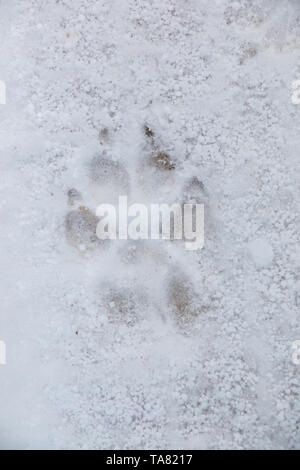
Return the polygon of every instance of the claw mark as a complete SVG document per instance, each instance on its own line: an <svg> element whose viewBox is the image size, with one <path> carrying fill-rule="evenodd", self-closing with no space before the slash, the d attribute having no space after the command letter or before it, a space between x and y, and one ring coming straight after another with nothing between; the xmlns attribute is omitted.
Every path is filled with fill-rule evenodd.
<svg viewBox="0 0 300 470"><path fill-rule="evenodd" d="M161 170L174 170L176 167L175 163L173 162L168 154L164 152L159 152L151 156L152 161L156 168L160 169Z"/></svg>
<svg viewBox="0 0 300 470"><path fill-rule="evenodd" d="M108 141L109 137L109 130L106 128L102 128L104 129L100 130L99 135L99 140L101 146L102 144L102 146Z"/></svg>
<svg viewBox="0 0 300 470"><path fill-rule="evenodd" d="M68 204L70 205L74 205L75 202L82 200L82 197L79 191L78 191L74 188L73 188L69 190L67 194L68 194Z"/></svg>

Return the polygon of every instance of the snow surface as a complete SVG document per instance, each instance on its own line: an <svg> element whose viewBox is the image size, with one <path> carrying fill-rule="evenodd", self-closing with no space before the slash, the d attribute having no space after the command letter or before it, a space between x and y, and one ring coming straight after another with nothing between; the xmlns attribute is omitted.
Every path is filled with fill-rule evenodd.
<svg viewBox="0 0 300 470"><path fill-rule="evenodd" d="M298 0L102 0L1 0L0 5L0 79L7 83L7 105L0 105L1 301L0 340L7 342L7 365L0 367L0 448L151 449L179 448L190 449L299 449L299 366L292 363L292 343L300 338L299 229L299 135L300 107L291 102L292 82L300 78L300 4ZM195 199L205 203L206 215L205 247L199 252L185 252L183 242L131 241L100 242L94 237L95 209L102 202L114 202L120 194L127 194L131 202L171 202ZM170 168L158 168L150 157L153 148L170 155Z"/></svg>
<svg viewBox="0 0 300 470"><path fill-rule="evenodd" d="M249 243L249 247L251 255L257 267L261 267L261 268L270 266L273 260L273 250L272 248L266 239L262 238L261 239L257 239L253 240Z"/></svg>

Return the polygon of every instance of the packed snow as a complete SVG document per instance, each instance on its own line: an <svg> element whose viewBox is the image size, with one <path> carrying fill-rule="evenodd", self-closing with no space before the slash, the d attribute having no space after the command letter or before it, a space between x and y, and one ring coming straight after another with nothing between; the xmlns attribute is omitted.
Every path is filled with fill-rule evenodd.
<svg viewBox="0 0 300 470"><path fill-rule="evenodd" d="M0 340L6 344L6 364L0 364L0 449L300 449L299 364L293 363L293 342L300 340L299 227L300 189L299 155L300 105L292 99L293 83L300 78L300 4L298 0L48 0L0 0L0 80L6 84L6 104L0 104L1 280ZM96 235L96 207L103 202L116 204L120 195L127 195L130 203L196 202L205 204L205 244L201 251L186 251L181 240L99 240Z"/></svg>

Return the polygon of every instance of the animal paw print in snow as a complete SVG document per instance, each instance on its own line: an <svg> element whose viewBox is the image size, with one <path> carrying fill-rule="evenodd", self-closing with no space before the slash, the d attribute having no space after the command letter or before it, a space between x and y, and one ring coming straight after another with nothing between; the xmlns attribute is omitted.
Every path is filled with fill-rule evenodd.
<svg viewBox="0 0 300 470"><path fill-rule="evenodd" d="M68 191L68 205L73 208L66 213L65 224L66 238L70 244L82 252L93 249L106 247L110 240L99 240L96 235L96 229L99 219L91 209L84 204L82 195L77 189L73 188ZM109 198L112 193L120 191L126 194L129 190L129 174L121 163L112 159L107 156L105 150L93 156L89 162L87 170L90 190L94 195L95 202L97 198L97 193L101 192L101 200ZM100 138L104 140L109 138L109 132L105 129L100 134ZM99 141L103 144L103 140Z"/></svg>
<svg viewBox="0 0 300 470"><path fill-rule="evenodd" d="M156 136L155 132L148 125L144 125L142 129L144 142L141 157L138 161L136 171L130 175L123 163L112 158L112 154L105 150L105 144L111 141L109 129L103 129L100 133L100 144L104 149L92 157L87 166L87 173L89 184L89 191L94 194L94 200L107 202L120 195L132 193L132 179L137 182L139 195L144 194L149 201L149 195L156 197L159 190L166 190L180 188L178 200L182 203L200 203L207 198L203 182L196 176L187 178L181 186L175 184L180 168L179 162L172 158L169 152ZM121 264L134 268L137 264L142 263L144 268L149 270L149 278L153 277L150 270L166 267L161 296L165 305L164 312L168 311L175 324L179 326L181 331L188 331L200 313L206 311L207 307L202 304L192 282L179 266L172 266L163 243L147 245L147 241L137 240L127 240L119 250ZM82 196L77 189L73 188L68 191L68 204L70 208L65 219L66 236L69 243L80 251L102 249L112 242L108 240L99 240L96 235L96 228L99 220L95 213L84 204ZM137 289L143 290L145 286L128 287L124 289L115 282L106 281L105 286L101 286L102 297L101 304L107 314L107 319L133 326L142 318L141 312L145 312L150 301L146 295L140 296L135 293Z"/></svg>

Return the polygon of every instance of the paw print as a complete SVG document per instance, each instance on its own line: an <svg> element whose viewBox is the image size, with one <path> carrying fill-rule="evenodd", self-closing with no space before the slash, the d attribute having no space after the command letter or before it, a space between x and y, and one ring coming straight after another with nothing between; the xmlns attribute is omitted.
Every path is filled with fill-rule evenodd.
<svg viewBox="0 0 300 470"><path fill-rule="evenodd" d="M130 189L129 178L128 173L124 167L119 161L113 160L112 156L107 154L106 149L98 153L91 158L85 170L87 174L90 192L89 197L94 201L95 206L103 201L108 202L116 194L128 194ZM75 188L71 188L68 192L68 206L73 208L67 212L65 219L65 224L66 238L70 244L81 252L85 252L99 248L107 247L109 240L99 240L96 235L96 229L99 219L93 210L85 203L81 193ZM99 140L101 146L110 141L110 134L108 129L104 128L99 134Z"/></svg>
<svg viewBox="0 0 300 470"><path fill-rule="evenodd" d="M74 207L66 213L65 222L65 229L67 241L81 252L103 246L106 241L99 240L96 236L96 227L99 220L93 213L91 210L82 204L82 195L75 189L73 188L68 191L68 205Z"/></svg>
<svg viewBox="0 0 300 470"><path fill-rule="evenodd" d="M90 163L89 173L90 175L90 181L103 189L103 188L112 184L116 185L122 193L124 193L129 190L129 176L127 172L123 166L119 162L108 159L99 154L93 157Z"/></svg>
<svg viewBox="0 0 300 470"><path fill-rule="evenodd" d="M154 202L158 196L168 192L170 187L174 186L180 167L179 162L171 156L171 151L148 124L145 124L142 128L143 143L142 148L142 156L138 164L137 173L137 177L138 185L142 188L143 194ZM156 191L159 187L160 191Z"/></svg>
<svg viewBox="0 0 300 470"><path fill-rule="evenodd" d="M66 214L65 223L66 236L69 243L81 251L95 247L99 245L101 241L97 239L95 230L98 220L96 216L86 207L82 203L82 197L79 191L73 188L68 191L68 204L74 208Z"/></svg>
<svg viewBox="0 0 300 470"><path fill-rule="evenodd" d="M211 309L199 295L194 286L193 281L189 276L182 271L177 267L174 269L170 270L167 282L167 300L173 321L182 333L190 333L195 325L195 322Z"/></svg>
<svg viewBox="0 0 300 470"><path fill-rule="evenodd" d="M119 286L114 283L109 283L106 285L101 285L101 299L100 304L106 313L109 322L127 325L128 326L134 326L138 321L142 319L142 313L146 310L148 301L147 297L143 290L142 286L138 289L127 286Z"/></svg>
<svg viewBox="0 0 300 470"><path fill-rule="evenodd" d="M182 270L180 265L174 267L167 245L164 241L142 240L125 240L119 241L99 240L96 235L96 229L99 219L76 188L68 190L68 211L65 218L66 236L68 242L80 252L88 252L97 250L97 256L101 256L101 251L109 245L125 273L119 280L107 280L100 285L100 300L98 300L98 308L106 313L107 321L134 327L144 317L148 307L153 307L162 318L173 323L181 332L188 333L197 319L208 308L202 305L191 280ZM120 195L127 195L133 202L143 202L139 197L155 202L165 196L170 187L177 196L177 203L202 203L207 200L208 196L203 183L197 175L182 179L180 162L172 156L170 150L155 133L148 123L141 128L142 151L136 167L128 169L114 154L114 134L106 127L99 132L100 151L91 157L84 170L87 177L89 193L86 199L93 202L95 209L101 202L116 203ZM154 301L146 292L151 292L151 280L157 276L161 277L163 288ZM136 280L136 271L141 265L147 274L137 286Z"/></svg>
<svg viewBox="0 0 300 470"><path fill-rule="evenodd" d="M173 161L168 153L160 149L156 141L155 134L149 127L148 125L144 125L144 131L145 135L149 140L151 148L151 154L149 160L149 164L155 167L156 169L161 170L170 171L175 170L176 166L175 162Z"/></svg>

